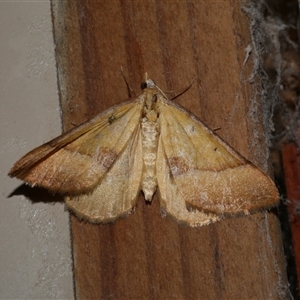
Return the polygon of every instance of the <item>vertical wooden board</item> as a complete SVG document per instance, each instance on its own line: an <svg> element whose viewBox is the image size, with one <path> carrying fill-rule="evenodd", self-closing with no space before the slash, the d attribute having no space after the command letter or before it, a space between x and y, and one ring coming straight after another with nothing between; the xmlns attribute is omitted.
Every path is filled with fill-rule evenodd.
<svg viewBox="0 0 300 300"><path fill-rule="evenodd" d="M120 73L120 66L124 68L128 81L137 92L145 71L164 90L180 91L189 85L193 78L197 79L191 88L176 101L201 118L213 128L221 127L218 133L241 153L259 164L263 164L262 155L259 160L249 143L253 138L252 133L254 128L263 138L263 131L246 118L250 99L254 98L257 86L240 79L251 74L252 66L250 62L243 66L244 50L250 43L248 21L241 10L241 2L234 1L71 1L65 2L53 1L54 28L59 67L59 77L64 113L64 125L79 123L126 98L127 94L126 86ZM127 218L105 225L91 225L71 216L76 293L77 299L138 299L266 299L285 298L287 285L285 276L284 263L277 218L273 213L260 213L250 216L224 220L209 226L198 228L188 228L178 224L170 218L161 218L158 201L155 196L151 205L147 205L141 195L134 213ZM261 150L257 146L256 153Z"/></svg>
<svg viewBox="0 0 300 300"><path fill-rule="evenodd" d="M300 162L299 151L297 145L293 143L282 144L281 149L282 161L284 172L286 192L288 201L288 206L289 220L291 229L292 241L292 245L288 245L293 248L293 252L294 258L298 284L298 295L300 296L299 286L300 286L300 225L300 217L298 211L299 207L300 195L300 188L299 184L300 180ZM300 139L298 133L298 141Z"/></svg>

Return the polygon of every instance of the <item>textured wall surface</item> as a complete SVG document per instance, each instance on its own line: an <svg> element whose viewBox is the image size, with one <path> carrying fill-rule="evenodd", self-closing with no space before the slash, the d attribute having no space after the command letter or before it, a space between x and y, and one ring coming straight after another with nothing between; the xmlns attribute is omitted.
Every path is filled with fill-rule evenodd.
<svg viewBox="0 0 300 300"><path fill-rule="evenodd" d="M20 299L44 299L48 298L57 299L73 299L71 256L68 213L64 210L64 206L61 201L57 203L56 198L36 189L31 189L23 185L21 181L8 178L6 174L15 161L28 151L61 133L59 104L57 90L55 63L51 20L50 1L36 2L0 2L0 41L1 45L0 62L0 96L1 108L0 112L1 132L0 160L1 164L0 171L1 180L0 219L0 272L1 276L0 287L1 298Z"/></svg>

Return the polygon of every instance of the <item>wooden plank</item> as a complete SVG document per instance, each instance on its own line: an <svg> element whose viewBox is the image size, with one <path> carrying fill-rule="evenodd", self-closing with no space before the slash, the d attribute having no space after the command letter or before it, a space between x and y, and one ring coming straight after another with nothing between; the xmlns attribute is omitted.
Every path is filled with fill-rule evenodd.
<svg viewBox="0 0 300 300"><path fill-rule="evenodd" d="M146 70L163 90L181 90L189 85L193 78L198 78L193 87L176 101L194 113L212 128L222 128L218 132L227 142L256 164L265 167L267 151L261 121L258 85L250 83L246 80L253 70L250 59L244 67L245 49L250 43L248 20L241 10L241 3L237 1L81 1L52 1L54 27L64 124L66 129L78 124L126 98L127 90L119 70L122 65L131 84L137 92ZM160 217L158 199L154 197L152 204L148 206L141 195L134 214L107 225L94 225L79 221L76 217L71 216L76 293L77 299L263 299L287 299L287 286L278 220L274 212L267 213L263 212L250 216L223 220L215 224L197 229L178 225L174 220ZM258 116L254 119L246 118L253 101L258 109ZM257 140L253 142L255 130Z"/></svg>
<svg viewBox="0 0 300 300"><path fill-rule="evenodd" d="M300 226L299 206L300 200L300 188L299 184L300 180L300 159L298 146L294 143L289 143L285 144L282 144L281 148L283 169L284 169L284 174L286 190L288 202L288 208L289 218L292 236L293 251L295 258L295 263L298 282L298 288L300 285ZM298 290L298 294L300 297L299 290Z"/></svg>

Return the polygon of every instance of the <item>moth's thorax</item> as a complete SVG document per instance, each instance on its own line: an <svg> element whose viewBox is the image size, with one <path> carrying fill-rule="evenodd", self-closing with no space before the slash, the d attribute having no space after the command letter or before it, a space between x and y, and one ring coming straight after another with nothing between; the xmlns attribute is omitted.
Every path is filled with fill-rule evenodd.
<svg viewBox="0 0 300 300"><path fill-rule="evenodd" d="M144 91L143 95L144 99L144 104L143 115L141 119L142 144L143 150L143 167L142 184L141 188L144 194L147 201L151 201L157 187L156 168L157 153L159 133L160 131L158 119L159 117L159 103L160 97L163 97L157 89L153 88L149 88Z"/></svg>

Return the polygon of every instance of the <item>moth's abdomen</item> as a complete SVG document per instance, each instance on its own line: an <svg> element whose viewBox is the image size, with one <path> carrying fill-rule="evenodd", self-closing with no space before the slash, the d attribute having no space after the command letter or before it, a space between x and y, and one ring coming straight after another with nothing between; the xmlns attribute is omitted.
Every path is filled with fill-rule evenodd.
<svg viewBox="0 0 300 300"><path fill-rule="evenodd" d="M158 143L159 130L159 126L157 122L150 122L145 116L141 122L142 135L143 155L143 171L141 188L147 201L151 201L154 193L157 187L156 168L157 151Z"/></svg>

